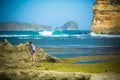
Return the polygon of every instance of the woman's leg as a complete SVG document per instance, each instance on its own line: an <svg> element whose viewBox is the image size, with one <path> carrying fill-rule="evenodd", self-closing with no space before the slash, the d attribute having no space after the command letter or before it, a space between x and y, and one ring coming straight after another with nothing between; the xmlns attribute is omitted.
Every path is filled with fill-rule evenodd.
<svg viewBox="0 0 120 80"><path fill-rule="evenodd" d="M35 53L32 53L32 62L36 62Z"/></svg>

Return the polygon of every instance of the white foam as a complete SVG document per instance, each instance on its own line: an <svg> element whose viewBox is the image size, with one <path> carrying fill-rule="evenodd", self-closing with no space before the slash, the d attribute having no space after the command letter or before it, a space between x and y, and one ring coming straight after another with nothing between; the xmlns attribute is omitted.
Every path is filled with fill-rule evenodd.
<svg viewBox="0 0 120 80"><path fill-rule="evenodd" d="M120 37L120 35L107 34L96 34L92 32L91 31L90 36L95 36L108 37Z"/></svg>
<svg viewBox="0 0 120 80"><path fill-rule="evenodd" d="M52 35L52 37L68 37L70 36L66 34L63 34L59 35Z"/></svg>
<svg viewBox="0 0 120 80"><path fill-rule="evenodd" d="M69 37L69 35L67 34L54 34L53 35L54 31L41 31L43 32L39 32L40 37L41 36L50 37Z"/></svg>
<svg viewBox="0 0 120 80"><path fill-rule="evenodd" d="M52 36L53 32L54 31L43 31L38 33L40 34L38 35L45 36Z"/></svg>
<svg viewBox="0 0 120 80"><path fill-rule="evenodd" d="M27 37L31 35L29 35L0 35L0 37Z"/></svg>

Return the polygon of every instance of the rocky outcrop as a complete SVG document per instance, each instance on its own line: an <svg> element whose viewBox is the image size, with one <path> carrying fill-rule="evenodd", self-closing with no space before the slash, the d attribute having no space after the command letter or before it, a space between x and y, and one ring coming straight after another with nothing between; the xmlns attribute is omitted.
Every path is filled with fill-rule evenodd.
<svg viewBox="0 0 120 80"><path fill-rule="evenodd" d="M13 31L26 30L33 30L31 31L36 30L51 30L53 29L49 26L42 25L38 24L27 23L23 23L17 22L13 21L15 22L6 22L0 23L0 31Z"/></svg>
<svg viewBox="0 0 120 80"><path fill-rule="evenodd" d="M37 59L37 62L35 63L31 62L31 55L30 55L28 42L27 42L24 44L21 43L21 44L14 46L5 39L4 42L0 42L0 80L90 80L91 76L90 74L77 73L73 72L62 72L52 71L43 67L42 66L42 62L47 61L47 62L49 61L51 65L56 62L61 62L61 60L55 57L49 55L42 50L44 49L39 49L38 47L36 55Z"/></svg>
<svg viewBox="0 0 120 80"><path fill-rule="evenodd" d="M28 42L24 44L21 43L21 44L14 46L5 39L3 43L2 41L0 44L0 67L7 67L11 68L10 67L14 68L18 67L22 68L20 67L28 67L32 65L33 64L29 64L31 61L31 56L29 48L29 44ZM37 48L37 52L36 55L37 61L38 63L42 61L56 62L60 62L61 60L48 54L43 51L43 49Z"/></svg>
<svg viewBox="0 0 120 80"><path fill-rule="evenodd" d="M57 29L55 30L80 30L80 29L79 25L75 22L74 21L70 21L66 23L62 26L60 27L55 28Z"/></svg>
<svg viewBox="0 0 120 80"><path fill-rule="evenodd" d="M120 0L96 0L96 1L93 7L94 13L93 21L92 23L91 32L92 32L100 34L120 34Z"/></svg>

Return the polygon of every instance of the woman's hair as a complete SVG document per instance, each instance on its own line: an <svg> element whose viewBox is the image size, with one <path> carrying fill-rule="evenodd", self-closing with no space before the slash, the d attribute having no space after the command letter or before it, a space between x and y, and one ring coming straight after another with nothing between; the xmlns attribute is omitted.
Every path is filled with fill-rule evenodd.
<svg viewBox="0 0 120 80"><path fill-rule="evenodd" d="M29 44L33 44L33 42L29 42Z"/></svg>

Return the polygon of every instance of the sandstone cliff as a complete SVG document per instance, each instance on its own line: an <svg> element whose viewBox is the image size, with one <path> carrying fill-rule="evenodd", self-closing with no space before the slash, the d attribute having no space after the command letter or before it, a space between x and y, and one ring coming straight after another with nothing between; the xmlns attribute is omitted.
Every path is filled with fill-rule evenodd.
<svg viewBox="0 0 120 80"><path fill-rule="evenodd" d="M100 34L120 34L120 0L96 0L96 1L93 7L94 13L93 21L92 23L91 32L92 32Z"/></svg>

